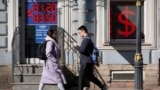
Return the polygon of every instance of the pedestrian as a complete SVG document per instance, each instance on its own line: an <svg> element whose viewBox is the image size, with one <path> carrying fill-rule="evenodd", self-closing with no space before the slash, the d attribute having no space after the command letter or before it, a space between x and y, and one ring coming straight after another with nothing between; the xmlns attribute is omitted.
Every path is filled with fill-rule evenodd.
<svg viewBox="0 0 160 90"><path fill-rule="evenodd" d="M56 30L51 29L49 30L48 30L46 38L45 36L45 41L47 41L46 46L46 53L47 59L43 66L43 69L41 78L39 86L39 90L43 90L45 84L57 84L57 85L59 89L60 90L65 90L63 84L66 84L66 81L63 73L60 67L59 61L60 55L60 47L57 42L57 38L56 40L57 35Z"/></svg>
<svg viewBox="0 0 160 90"><path fill-rule="evenodd" d="M87 80L92 82L98 86L101 90L106 90L106 86L101 83L98 79L98 78L95 77L93 72L94 70L94 64L90 56L90 53L88 53L93 51L93 49L94 45L90 37L89 37L87 28L83 25L79 27L78 30L78 34L81 35L79 36L83 38L83 40L80 46L76 43L78 42L74 42L73 45L79 52L80 54L80 70L78 84L78 90L82 90L85 85L84 85L86 81Z"/></svg>

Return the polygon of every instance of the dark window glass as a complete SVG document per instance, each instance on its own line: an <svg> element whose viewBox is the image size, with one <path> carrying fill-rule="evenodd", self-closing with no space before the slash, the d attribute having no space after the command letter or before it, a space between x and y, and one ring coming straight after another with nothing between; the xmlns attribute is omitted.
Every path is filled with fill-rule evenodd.
<svg viewBox="0 0 160 90"><path fill-rule="evenodd" d="M115 1L115 0L113 1L111 0L110 5L110 36L111 40L118 39L136 39L136 24L137 12L136 1L123 1L125 0L119 1L121 0ZM143 7L143 6L142 4L141 11L141 37L142 35L141 39L144 39L144 32L143 23L144 19L143 14L144 16L143 10L144 12Z"/></svg>

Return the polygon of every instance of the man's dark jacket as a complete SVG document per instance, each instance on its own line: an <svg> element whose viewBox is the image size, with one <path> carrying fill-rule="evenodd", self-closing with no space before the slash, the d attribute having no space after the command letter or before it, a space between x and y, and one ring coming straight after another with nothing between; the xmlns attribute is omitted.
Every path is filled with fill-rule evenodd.
<svg viewBox="0 0 160 90"><path fill-rule="evenodd" d="M84 36L83 42L82 40L81 46L76 46L76 49L79 51L80 55L80 64L82 65L86 65L88 63L93 63L92 58L91 60L90 54L93 50L93 46L94 46L90 37L86 36L85 38Z"/></svg>

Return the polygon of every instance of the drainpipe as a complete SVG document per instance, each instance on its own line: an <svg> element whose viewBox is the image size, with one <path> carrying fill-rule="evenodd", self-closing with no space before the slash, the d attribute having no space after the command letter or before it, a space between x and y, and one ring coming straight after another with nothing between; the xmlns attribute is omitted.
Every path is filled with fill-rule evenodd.
<svg viewBox="0 0 160 90"><path fill-rule="evenodd" d="M78 24L79 26L84 25L85 25L86 21L86 12L87 14L86 10L87 12L86 7L87 9L86 4L86 0L78 0Z"/></svg>
<svg viewBox="0 0 160 90"><path fill-rule="evenodd" d="M58 9L58 19L57 28L59 36L58 34L58 40L60 45L64 46L64 38L61 37L64 37L64 31L63 33L64 28L64 24L62 20L64 20L63 17L63 12L64 0L59 0L58 3L57 7ZM64 47L62 47L61 50L61 59L60 64L61 62L62 66L65 64L65 54L64 50L65 52Z"/></svg>
<svg viewBox="0 0 160 90"><path fill-rule="evenodd" d="M86 23L86 15L87 11L86 8L87 8L86 4L87 0L78 0L78 27L77 28L82 25L85 25ZM78 36L77 38L77 41L79 45L81 44L82 40L82 38ZM85 86L83 89L83 90L87 90L89 88ZM77 62L80 63L80 61ZM78 35L78 33L76 34ZM78 65L79 65L79 64L78 63Z"/></svg>
<svg viewBox="0 0 160 90"><path fill-rule="evenodd" d="M86 7L87 9L86 4L87 1L86 0L78 0L78 15L77 13L78 17L78 24L77 29L79 26L87 24L86 23L86 14L87 12ZM82 38L78 36L78 32L77 34L77 41L78 45L80 45L82 41ZM80 61L78 60L77 64L79 65ZM76 33L77 31L77 30L76 28Z"/></svg>
<svg viewBox="0 0 160 90"><path fill-rule="evenodd" d="M78 0L78 27L77 28L82 25L85 25L86 23L86 15L87 11L86 8L86 4L87 0ZM82 38L79 37L77 38L78 40L77 39L79 46L82 40ZM78 34L77 33L77 35L78 35Z"/></svg>

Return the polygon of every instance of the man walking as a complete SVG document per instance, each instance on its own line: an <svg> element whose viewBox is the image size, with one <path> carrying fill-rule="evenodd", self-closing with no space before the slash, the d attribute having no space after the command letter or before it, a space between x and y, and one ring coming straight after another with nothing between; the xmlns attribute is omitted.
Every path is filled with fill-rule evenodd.
<svg viewBox="0 0 160 90"><path fill-rule="evenodd" d="M83 25L78 28L78 33L82 38L83 36L83 40L80 46L75 42L73 44L74 47L79 51L80 55L80 71L78 85L78 90L82 90L84 86L86 80L88 80L92 82L98 86L101 90L106 90L106 86L104 85L94 76L93 71L94 62L93 62L91 57L90 56L90 52L94 51L93 50L93 46L94 47L93 43L91 39L88 35L88 31L86 27Z"/></svg>

